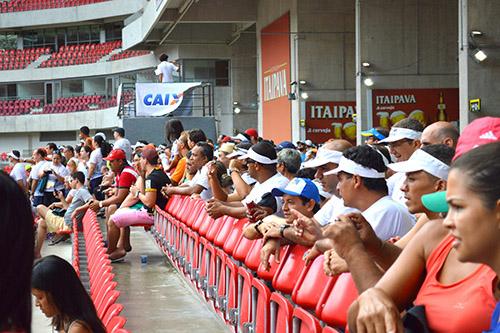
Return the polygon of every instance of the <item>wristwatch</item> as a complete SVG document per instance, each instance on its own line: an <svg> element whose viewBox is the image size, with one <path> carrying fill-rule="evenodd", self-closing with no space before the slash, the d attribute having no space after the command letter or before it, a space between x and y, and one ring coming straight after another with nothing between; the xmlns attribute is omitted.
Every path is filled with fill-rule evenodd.
<svg viewBox="0 0 500 333"><path fill-rule="evenodd" d="M239 174L240 174L240 170L236 169L230 169L230 173L237 172Z"/></svg>
<svg viewBox="0 0 500 333"><path fill-rule="evenodd" d="M281 238L285 239L284 233L285 229L289 228L291 226L288 224L282 224L280 227L280 234Z"/></svg>
<svg viewBox="0 0 500 333"><path fill-rule="evenodd" d="M263 220L258 220L260 221L257 221L254 225L255 230L260 234L262 235L262 233L258 228L263 222Z"/></svg>

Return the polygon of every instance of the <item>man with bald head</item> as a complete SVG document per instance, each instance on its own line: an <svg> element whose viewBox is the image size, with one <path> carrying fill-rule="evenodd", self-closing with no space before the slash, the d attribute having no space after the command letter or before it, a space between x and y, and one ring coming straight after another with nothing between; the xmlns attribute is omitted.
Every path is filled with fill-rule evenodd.
<svg viewBox="0 0 500 333"><path fill-rule="evenodd" d="M438 121L427 126L422 133L421 140L421 145L426 146L436 144L444 144L450 147L455 149L459 136L459 132L455 126L448 122L442 121Z"/></svg>

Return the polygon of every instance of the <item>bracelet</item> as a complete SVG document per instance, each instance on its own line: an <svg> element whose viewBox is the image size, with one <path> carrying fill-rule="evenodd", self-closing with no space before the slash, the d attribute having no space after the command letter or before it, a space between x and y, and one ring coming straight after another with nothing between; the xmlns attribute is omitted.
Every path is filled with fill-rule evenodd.
<svg viewBox="0 0 500 333"><path fill-rule="evenodd" d="M262 233L258 228L263 222L263 220L258 220L260 221L257 221L254 225L255 230L261 235L262 235Z"/></svg>
<svg viewBox="0 0 500 333"><path fill-rule="evenodd" d="M240 174L240 170L236 169L230 169L230 173L237 172L239 174Z"/></svg>
<svg viewBox="0 0 500 333"><path fill-rule="evenodd" d="M290 227L290 225L288 224L282 224L280 227L280 234L281 238L286 239L284 235L285 228L286 229Z"/></svg>

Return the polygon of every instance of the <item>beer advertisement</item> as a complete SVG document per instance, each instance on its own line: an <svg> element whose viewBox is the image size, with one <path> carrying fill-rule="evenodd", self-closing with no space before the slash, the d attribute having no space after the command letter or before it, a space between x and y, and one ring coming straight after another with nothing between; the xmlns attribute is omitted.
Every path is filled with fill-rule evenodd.
<svg viewBox="0 0 500 333"><path fill-rule="evenodd" d="M372 90L372 111L373 127L381 126L388 129L401 120L409 117L419 120L424 126L437 121L444 121L453 122L458 128L459 110L459 92L458 88L441 88L437 89L380 89Z"/></svg>
<svg viewBox="0 0 500 333"><path fill-rule="evenodd" d="M355 115L355 101L336 102L325 102L309 101L305 103L306 111L305 128L306 138L316 143L322 143L332 138L339 139L345 139L355 144L356 140L356 125L352 117Z"/></svg>

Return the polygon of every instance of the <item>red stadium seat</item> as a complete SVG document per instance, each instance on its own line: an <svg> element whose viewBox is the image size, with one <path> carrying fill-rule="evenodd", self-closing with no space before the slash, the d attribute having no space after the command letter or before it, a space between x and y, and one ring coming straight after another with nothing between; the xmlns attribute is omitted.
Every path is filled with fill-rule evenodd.
<svg viewBox="0 0 500 333"><path fill-rule="evenodd" d="M292 327L293 333L321 333L321 326L319 320L311 314L305 310L299 307L296 307L293 312Z"/></svg>

